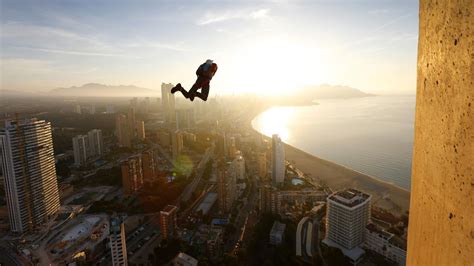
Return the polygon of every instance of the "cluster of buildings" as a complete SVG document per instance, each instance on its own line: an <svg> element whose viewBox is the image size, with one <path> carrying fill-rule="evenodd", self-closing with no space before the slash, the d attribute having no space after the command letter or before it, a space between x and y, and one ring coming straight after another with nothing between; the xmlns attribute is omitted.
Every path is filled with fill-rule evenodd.
<svg viewBox="0 0 474 266"><path fill-rule="evenodd" d="M78 135L72 138L73 145L74 163L77 166L85 166L91 158L96 158L104 154L104 148L102 132L100 129L94 129L90 131L85 135Z"/></svg>
<svg viewBox="0 0 474 266"><path fill-rule="evenodd" d="M305 203L316 204L317 202L326 201L327 194L323 191L310 189L306 190L294 190L284 191L280 190L268 184L261 187L259 193L259 210L264 213L271 213L275 214L284 215L292 208L298 207L300 205Z"/></svg>
<svg viewBox="0 0 474 266"><path fill-rule="evenodd" d="M80 105L75 105L73 108L73 112L77 114L95 114L96 112L96 107L93 105L82 106Z"/></svg>
<svg viewBox="0 0 474 266"><path fill-rule="evenodd" d="M158 170L158 166L156 160L156 155L154 150L150 149L139 154L133 155L122 161L121 164L122 181L123 191L124 195L128 196L136 192L142 188L145 182L150 182L154 181L157 177Z"/></svg>
<svg viewBox="0 0 474 266"><path fill-rule="evenodd" d="M359 263L362 259L365 252L363 248L379 253L389 260L400 264L404 264L406 259L406 246L402 240L390 233L386 232L371 222L370 206L371 196L355 189L346 189L334 193L327 198L326 233L326 237L323 241L326 245L340 249L346 257L350 259L353 264Z"/></svg>

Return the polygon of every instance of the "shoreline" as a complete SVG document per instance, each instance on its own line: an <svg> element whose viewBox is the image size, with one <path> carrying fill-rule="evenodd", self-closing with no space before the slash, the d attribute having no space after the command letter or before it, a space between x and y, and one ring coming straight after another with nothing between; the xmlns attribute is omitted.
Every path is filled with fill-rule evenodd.
<svg viewBox="0 0 474 266"><path fill-rule="evenodd" d="M328 160L323 159L290 145L285 142L285 156L287 161L294 162L294 165L314 181L322 183L334 190L339 190L344 188L353 187L372 195L372 205L388 210L399 215L403 214L409 210L410 198L410 191L396 185L380 179L354 170L347 167ZM267 139L271 138L253 128L252 123L256 116L268 109L268 107L259 112L249 121L249 125L253 132L262 136Z"/></svg>

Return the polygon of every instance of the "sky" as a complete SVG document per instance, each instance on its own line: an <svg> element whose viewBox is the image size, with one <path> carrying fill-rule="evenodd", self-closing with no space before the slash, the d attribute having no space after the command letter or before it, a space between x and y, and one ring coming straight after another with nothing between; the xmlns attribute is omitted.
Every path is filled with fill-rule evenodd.
<svg viewBox="0 0 474 266"><path fill-rule="evenodd" d="M1 18L0 74L1 89L44 92L60 87L78 86L91 82L112 85L133 85L158 90L162 82L181 83L186 89L195 81L195 69L207 59L212 59L220 66L211 84L211 94L255 93L260 94L284 94L307 85L329 84L350 86L370 93L387 94L414 94L416 85L416 66L418 27L418 0L370 0L244 1L123 1L119 0L97 1L74 0L48 1L0 0Z"/></svg>

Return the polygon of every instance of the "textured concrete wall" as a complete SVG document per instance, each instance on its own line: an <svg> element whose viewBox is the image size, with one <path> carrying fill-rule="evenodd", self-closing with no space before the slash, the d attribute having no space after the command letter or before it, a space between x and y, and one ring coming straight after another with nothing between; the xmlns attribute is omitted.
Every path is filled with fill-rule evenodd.
<svg viewBox="0 0 474 266"><path fill-rule="evenodd" d="M414 153L412 173L412 184L407 265L474 265L474 83L474 0L420 0L420 19L417 76L417 92Z"/></svg>

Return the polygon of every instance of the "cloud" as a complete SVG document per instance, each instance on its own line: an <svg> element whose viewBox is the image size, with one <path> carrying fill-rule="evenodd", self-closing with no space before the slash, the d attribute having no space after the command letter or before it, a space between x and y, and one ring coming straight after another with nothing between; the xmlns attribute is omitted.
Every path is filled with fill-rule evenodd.
<svg viewBox="0 0 474 266"><path fill-rule="evenodd" d="M29 50L33 51L37 51L51 53L65 54L70 55L91 56L113 57L135 58L139 58L139 57L118 53L105 53L97 52L72 50L52 49L48 48L32 47L26 47L18 46L14 48L16 48Z"/></svg>
<svg viewBox="0 0 474 266"><path fill-rule="evenodd" d="M201 26L216 23L232 20L241 19L245 20L252 19L254 20L261 19L268 17L269 9L260 9L256 10L251 10L229 11L214 13L209 13L202 18L196 23Z"/></svg>
<svg viewBox="0 0 474 266"><path fill-rule="evenodd" d="M389 9L372 9L374 10L370 10L369 9L368 14L375 15L383 14L387 14L391 12Z"/></svg>
<svg viewBox="0 0 474 266"><path fill-rule="evenodd" d="M124 47L131 48L144 48L161 49L165 49L180 52L187 52L192 50L188 48L179 43L174 44L172 43L166 43L158 41L139 40L141 41L132 42L124 44Z"/></svg>

